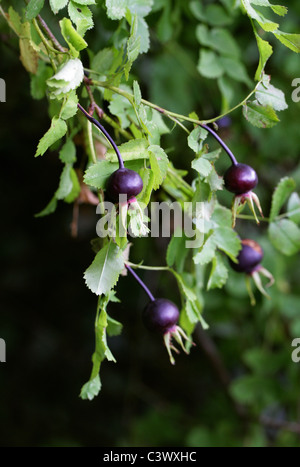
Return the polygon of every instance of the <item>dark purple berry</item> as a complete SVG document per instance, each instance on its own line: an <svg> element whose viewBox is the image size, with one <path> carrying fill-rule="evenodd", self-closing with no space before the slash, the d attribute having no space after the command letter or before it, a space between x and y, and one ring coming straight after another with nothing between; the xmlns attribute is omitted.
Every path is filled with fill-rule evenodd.
<svg viewBox="0 0 300 467"><path fill-rule="evenodd" d="M119 195L126 195L128 201L138 195L142 191L143 187L143 181L138 173L130 169L125 168L121 168L113 172L108 181L106 186L108 197L111 201L115 202L119 202Z"/></svg>
<svg viewBox="0 0 300 467"><path fill-rule="evenodd" d="M247 239L241 241L242 247L237 257L237 263L232 262L234 261L229 260L232 268L236 271L244 273L251 274L261 262L263 258L263 251L261 247L258 243L253 240Z"/></svg>
<svg viewBox="0 0 300 467"><path fill-rule="evenodd" d="M164 334L168 332L174 328L179 318L179 311L175 304L166 299L160 298L152 301L147 305L143 312L143 321L146 328L152 331Z"/></svg>
<svg viewBox="0 0 300 467"><path fill-rule="evenodd" d="M240 163L233 165L225 172L224 177L224 181L225 187L228 191L232 192L237 195L241 195L249 192L255 188L258 182L258 178L256 173L254 169L250 166L245 164Z"/></svg>

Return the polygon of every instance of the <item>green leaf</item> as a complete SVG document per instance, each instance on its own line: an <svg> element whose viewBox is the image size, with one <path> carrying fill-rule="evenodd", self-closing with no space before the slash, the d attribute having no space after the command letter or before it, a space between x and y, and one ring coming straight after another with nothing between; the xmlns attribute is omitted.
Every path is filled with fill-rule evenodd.
<svg viewBox="0 0 300 467"><path fill-rule="evenodd" d="M134 100L137 107L140 106L142 97L140 87L137 81L135 79L133 83L133 88Z"/></svg>
<svg viewBox="0 0 300 467"><path fill-rule="evenodd" d="M224 226L220 226L214 230L213 235L214 240L218 248L223 251L227 255L234 261L240 250L241 246L240 240L236 232L232 228L228 228Z"/></svg>
<svg viewBox="0 0 300 467"><path fill-rule="evenodd" d="M165 3L163 11L157 24L157 35L159 39L162 43L164 43L168 41L172 38L173 32L173 28L171 10L171 5L170 1L165 2Z"/></svg>
<svg viewBox="0 0 300 467"><path fill-rule="evenodd" d="M121 334L123 326L122 324L109 316L107 316L107 334L110 336L116 336Z"/></svg>
<svg viewBox="0 0 300 467"><path fill-rule="evenodd" d="M196 154L199 154L203 147L203 144L208 135L208 132L203 128L199 126L198 126L192 130L187 139L188 145Z"/></svg>
<svg viewBox="0 0 300 467"><path fill-rule="evenodd" d="M84 178L84 182L88 185L101 189L105 189L106 182L111 174L119 167L118 163L112 163L108 161L104 160L90 166L85 173Z"/></svg>
<svg viewBox="0 0 300 467"><path fill-rule="evenodd" d="M292 220L283 219L275 222L272 222L269 226L269 237L271 242L275 248L283 254L287 256L292 256L300 251L300 229Z"/></svg>
<svg viewBox="0 0 300 467"><path fill-rule="evenodd" d="M211 47L218 51L221 55L230 56L237 58L240 56L240 50L238 46L236 41L228 30L221 28L213 28L210 33L210 41Z"/></svg>
<svg viewBox="0 0 300 467"><path fill-rule="evenodd" d="M185 245L186 238L181 231L175 231L168 245L166 255L166 262L169 267L176 265L177 270L180 270L185 260L188 251Z"/></svg>
<svg viewBox="0 0 300 467"><path fill-rule="evenodd" d="M247 102L243 107L243 113L246 119L253 125L260 128L270 128L277 124L279 120L274 109L269 106L265 107L260 105L256 102Z"/></svg>
<svg viewBox="0 0 300 467"><path fill-rule="evenodd" d="M97 253L92 263L86 271L85 270L84 276L87 287L94 293L98 295L107 294L115 286L124 267L124 260L121 251L117 245L110 241Z"/></svg>
<svg viewBox="0 0 300 467"><path fill-rule="evenodd" d="M38 64L38 68L36 74L30 76L31 81L30 82L30 86L31 94L33 98L39 100L45 97L47 86L47 80L52 76L53 72L52 68L43 61L39 60Z"/></svg>
<svg viewBox="0 0 300 467"><path fill-rule="evenodd" d="M278 29L278 23L276 23L264 17L264 15L252 7L252 3L254 3L250 0L241 0L241 2L245 9L249 17L257 21L264 31L274 31Z"/></svg>
<svg viewBox="0 0 300 467"><path fill-rule="evenodd" d="M105 189L106 182L111 174L119 168L119 164L110 162L105 160L103 160L95 164L91 165L86 171L84 177L84 182L88 185L101 189ZM127 168L137 171L141 168L142 160L133 160L135 161L130 161L125 164Z"/></svg>
<svg viewBox="0 0 300 467"><path fill-rule="evenodd" d="M197 298L194 292L186 283L184 279L180 274L173 270L171 271L176 278L180 291L184 298L190 301L196 301Z"/></svg>
<svg viewBox="0 0 300 467"><path fill-rule="evenodd" d="M38 54L37 50L33 46L33 44L31 40L30 23L26 22L21 25L19 45L20 49L20 59L25 69L32 74L36 74L38 69Z"/></svg>
<svg viewBox="0 0 300 467"><path fill-rule="evenodd" d="M76 26L77 32L83 37L86 31L93 28L94 24L91 11L85 4L81 4L78 0L75 2L71 0L68 6L68 10L69 16L71 20Z"/></svg>
<svg viewBox="0 0 300 467"><path fill-rule="evenodd" d="M78 102L78 98L75 91L71 91L68 95L64 102L60 113L60 117L65 120L72 118L77 112L78 108L77 106Z"/></svg>
<svg viewBox="0 0 300 467"><path fill-rule="evenodd" d="M71 164L75 162L76 160L76 147L72 139L68 139L62 147L59 153L59 157L62 162L66 164Z"/></svg>
<svg viewBox="0 0 300 467"><path fill-rule="evenodd" d="M213 259L216 253L216 250L217 246L213 235L211 235L205 242L200 251L198 252L193 256L193 260L195 264L205 265L206 264L210 263Z"/></svg>
<svg viewBox="0 0 300 467"><path fill-rule="evenodd" d="M273 352L269 350L265 349L261 347L255 347L247 350L243 355L243 359L248 367L252 369L255 373L259 373L263 375L267 373L271 375L280 370L285 364L287 356L285 351L281 351Z"/></svg>
<svg viewBox="0 0 300 467"><path fill-rule="evenodd" d="M10 6L8 10L7 20L9 25L14 32L19 36L21 35L22 28L22 24L20 16L13 8L13 7Z"/></svg>
<svg viewBox="0 0 300 467"><path fill-rule="evenodd" d="M148 147L148 143L146 139L134 139L120 145L118 148L124 161L129 161L139 159L149 159ZM106 153L105 157L107 161L116 162L118 161L115 151L112 149L108 149Z"/></svg>
<svg viewBox="0 0 300 467"><path fill-rule="evenodd" d="M232 229L232 215L231 210L219 204L216 204L212 215L212 219L216 226L222 228L226 227L230 229Z"/></svg>
<svg viewBox="0 0 300 467"><path fill-rule="evenodd" d="M212 165L208 160L203 157L199 157L199 158L193 160L191 165L194 170L195 170L204 178L208 176L212 170L213 166Z"/></svg>
<svg viewBox="0 0 300 467"><path fill-rule="evenodd" d="M218 79L218 86L222 95L222 101L224 112L226 112L229 108L235 96L235 88L233 85L232 80L228 78L229 77L225 75Z"/></svg>
<svg viewBox="0 0 300 467"><path fill-rule="evenodd" d="M233 398L238 402L249 405L259 404L263 407L269 406L277 401L279 396L278 392L278 384L275 378L266 377L254 374L256 375L249 375L243 376L237 379L231 384L230 391Z"/></svg>
<svg viewBox="0 0 300 467"><path fill-rule="evenodd" d="M66 18L64 18L59 22L60 26L62 35L67 43L73 56L76 58L79 56L79 52L87 47L88 45L87 43L82 37L74 28L72 24L70 19Z"/></svg>
<svg viewBox="0 0 300 467"><path fill-rule="evenodd" d="M130 121L128 117L132 109L132 106L129 101L125 96L114 94L110 100L109 109L112 114L118 117L122 128L126 128L130 125ZM131 88L126 85L121 85L120 88L126 92L131 93Z"/></svg>
<svg viewBox="0 0 300 467"><path fill-rule="evenodd" d="M39 14L42 9L44 5L44 0L30 0L26 8L26 12L25 15L28 20L32 20L33 19Z"/></svg>
<svg viewBox="0 0 300 467"><path fill-rule="evenodd" d="M50 146L62 138L66 134L67 130L67 126L64 120L60 119L60 118L56 116L52 118L51 125L50 129L46 133L39 142L35 156L36 157L44 154Z"/></svg>
<svg viewBox="0 0 300 467"><path fill-rule="evenodd" d="M85 383L81 389L80 396L81 399L86 400L91 400L96 396L98 395L101 389L101 383L99 374L97 374L94 378Z"/></svg>
<svg viewBox="0 0 300 467"><path fill-rule="evenodd" d="M70 193L72 190L73 186L73 182L71 174L71 171L74 170L71 165L67 164L66 164L63 169L60 179L59 187L58 188L55 194L56 198L59 200L66 198Z"/></svg>
<svg viewBox="0 0 300 467"><path fill-rule="evenodd" d="M36 218L43 217L51 214L54 212L55 212L57 205L57 199L55 195L53 197L44 209L35 215Z"/></svg>
<svg viewBox="0 0 300 467"><path fill-rule="evenodd" d="M227 56L232 56L236 58L240 57L240 51L236 41L234 39L230 32L225 29L221 28L214 28L210 31L206 25L201 24L197 26L196 33L197 38L201 45L211 48L223 55Z"/></svg>
<svg viewBox="0 0 300 467"><path fill-rule="evenodd" d="M189 7L195 18L202 21L206 21L206 15L205 13L203 4L198 1L198 0L194 0L189 3Z"/></svg>
<svg viewBox="0 0 300 467"><path fill-rule="evenodd" d="M49 0L50 2L50 6L54 14L56 14L67 5L69 0Z"/></svg>
<svg viewBox="0 0 300 467"><path fill-rule="evenodd" d="M214 52L210 50L202 49L201 48L199 60L197 67L198 70L201 75L207 78L211 78L212 79L221 77L224 73L224 69L221 62L220 57Z"/></svg>
<svg viewBox="0 0 300 467"><path fill-rule="evenodd" d="M222 6L214 4L209 4L206 8L205 12L206 20L208 23L214 26L223 26L231 24L232 20L232 18L228 15L226 11Z"/></svg>
<svg viewBox="0 0 300 467"><path fill-rule="evenodd" d="M207 184L208 183L211 190L213 192L223 189L224 181L223 177L218 175L214 167L213 167L212 171L211 171L206 180Z"/></svg>
<svg viewBox="0 0 300 467"><path fill-rule="evenodd" d="M281 208L287 200L290 195L294 190L296 185L294 179L287 177L283 177L280 181L273 193L271 206L270 217L271 223L279 213Z"/></svg>
<svg viewBox="0 0 300 467"><path fill-rule="evenodd" d="M269 0L250 0L252 4L260 6L269 7L273 10L273 12L281 16L282 16L286 15L288 11L287 7L279 5L274 5L269 2Z"/></svg>
<svg viewBox="0 0 300 467"><path fill-rule="evenodd" d="M224 264L222 257L218 252L213 259L212 262L212 267L208 281L207 286L207 290L210 290L214 288L222 288L225 283L226 283L228 276L228 270Z"/></svg>
<svg viewBox="0 0 300 467"><path fill-rule="evenodd" d="M80 193L81 189L80 182L79 182L77 174L73 167L72 167L70 171L70 180L71 178L72 187L68 194L64 197L64 201L68 203L73 203L78 197Z"/></svg>
<svg viewBox="0 0 300 467"><path fill-rule="evenodd" d="M298 194L299 193L294 192L290 197L288 203L287 210L287 214L290 220L291 220L297 224L299 224L300 222L300 198Z"/></svg>
<svg viewBox="0 0 300 467"><path fill-rule="evenodd" d="M73 186L71 191L68 195L64 200L66 203L70 203L70 204L74 203L75 200L77 200L79 196L81 191L81 187L79 179L76 171L72 168L71 174L71 178L73 183Z"/></svg>
<svg viewBox="0 0 300 467"><path fill-rule="evenodd" d="M150 37L148 25L143 17L138 17L137 22L137 30L136 35L139 40L140 45L139 48L139 53L147 53L150 47Z"/></svg>
<svg viewBox="0 0 300 467"><path fill-rule="evenodd" d="M271 85L269 80L264 80L258 87L255 96L259 104L266 107L270 106L276 111L280 111L284 110L288 108L283 91Z"/></svg>
<svg viewBox="0 0 300 467"><path fill-rule="evenodd" d="M115 56L114 58L114 53L112 48L105 48L101 50L92 58L91 64L91 68L92 70L102 74L107 74L111 68L114 62Z"/></svg>
<svg viewBox="0 0 300 467"><path fill-rule="evenodd" d="M223 69L229 77L236 81L242 82L249 86L253 85L252 84L251 80L249 78L245 65L239 60L235 58L231 57L220 56L220 65L221 65Z"/></svg>
<svg viewBox="0 0 300 467"><path fill-rule="evenodd" d="M126 0L106 0L107 16L111 19L115 20L119 20L125 17L127 8L128 1Z"/></svg>
<svg viewBox="0 0 300 467"><path fill-rule="evenodd" d="M127 45L127 62L124 68L125 78L128 80L130 70L134 61L137 59L141 50L141 38L139 34L138 33L138 19L136 15L133 21L132 21L130 33L130 37L128 38Z"/></svg>
<svg viewBox="0 0 300 467"><path fill-rule="evenodd" d="M300 53L300 34L296 34L286 33L277 29L274 33L275 37L288 48L297 53Z"/></svg>
<svg viewBox="0 0 300 467"><path fill-rule="evenodd" d="M152 170L147 168L142 168L139 173L143 181L143 188L141 193L137 197L139 202L147 205L149 204L153 188L154 180L154 174Z"/></svg>
<svg viewBox="0 0 300 467"><path fill-rule="evenodd" d="M95 350L92 356L92 372L89 381L82 387L80 395L81 399L87 399L91 400L98 394L101 389L100 374L100 369L102 363L105 359L116 362L107 344L106 333L110 330L112 335L117 335L121 330L121 325L116 321L111 319L107 314L106 309L109 301L116 301L112 292L111 292L106 295L100 296L98 302L95 326Z"/></svg>
<svg viewBox="0 0 300 467"><path fill-rule="evenodd" d="M75 89L82 83L84 76L83 64L80 59L76 58L67 61L63 65L59 71L47 81L47 84L51 90L50 98L60 99L66 98L66 94ZM77 98L75 93L68 95L68 99L76 101Z"/></svg>
<svg viewBox="0 0 300 467"><path fill-rule="evenodd" d="M258 34L254 28L254 31L256 39L259 52L259 63L258 67L256 71L255 78L258 82L261 78L267 62L273 53L273 49L271 45L267 41L262 39Z"/></svg>
<svg viewBox="0 0 300 467"><path fill-rule="evenodd" d="M76 3L82 5L95 5L96 3L96 1L94 0L76 0Z"/></svg>
<svg viewBox="0 0 300 467"><path fill-rule="evenodd" d="M148 149L149 153L149 157L151 168L154 174L154 178L153 189L156 190L159 188L163 181L166 176L168 167L168 158L166 154L163 149L159 146L155 145L151 145Z"/></svg>

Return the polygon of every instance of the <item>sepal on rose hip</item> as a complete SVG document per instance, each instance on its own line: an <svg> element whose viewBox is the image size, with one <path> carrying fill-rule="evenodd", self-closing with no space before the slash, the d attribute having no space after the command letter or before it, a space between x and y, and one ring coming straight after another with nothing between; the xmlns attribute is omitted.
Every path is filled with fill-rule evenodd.
<svg viewBox="0 0 300 467"><path fill-rule="evenodd" d="M239 214L245 205L247 203L252 213L257 224L261 224L258 218L256 213L255 206L256 206L258 210L261 217L264 217L263 213L259 199L257 195L251 191L250 192L240 195L236 195L233 200L232 207L232 227L235 227L237 214L238 215Z"/></svg>
<svg viewBox="0 0 300 467"><path fill-rule="evenodd" d="M256 286L261 293L268 298L270 298L262 283L260 275L266 276L269 280L265 287L271 287L274 283L274 278L270 271L269 271L261 265L263 257L263 251L260 245L255 240L245 239L241 241L242 247L236 259L236 262L229 260L230 265L236 272L245 273L247 290L250 297L251 305L255 305L256 301L251 287L250 278L252 278Z"/></svg>
<svg viewBox="0 0 300 467"><path fill-rule="evenodd" d="M263 217L261 206L257 195L252 190L257 186L258 178L256 171L250 166L246 164L234 162L226 171L224 175L224 184L226 189L234 194L235 196L233 200L232 207L233 227L235 226L237 214L241 211L245 204L247 204L252 212L257 223L260 224L255 210L255 204L258 209L261 216Z"/></svg>
<svg viewBox="0 0 300 467"><path fill-rule="evenodd" d="M145 308L143 312L143 321L146 328L151 331L163 335L164 343L167 349L171 364L175 365L175 360L173 356L172 351L179 353L179 351L173 344L172 340L174 339L187 354L189 353L184 344L183 339L191 343L191 339L189 338L178 324L179 316L180 315L179 310L175 304L169 300L163 298L159 298L151 301Z"/></svg>
<svg viewBox="0 0 300 467"><path fill-rule="evenodd" d="M172 350L178 354L179 352L178 348L177 348L173 345L172 341L173 337L176 341L181 347L186 354L189 354L189 352L185 347L183 342L183 338L184 339L189 342L191 342L191 340L185 333L181 327L177 325L174 326L174 327L165 332L164 337L164 342L167 349L170 360L170 362L173 366L175 364L175 360L172 353Z"/></svg>

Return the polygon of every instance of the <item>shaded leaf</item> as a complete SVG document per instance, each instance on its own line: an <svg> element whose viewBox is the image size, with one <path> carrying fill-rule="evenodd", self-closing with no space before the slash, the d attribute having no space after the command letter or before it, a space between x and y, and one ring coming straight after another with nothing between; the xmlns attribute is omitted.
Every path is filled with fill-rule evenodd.
<svg viewBox="0 0 300 467"><path fill-rule="evenodd" d="M66 134L67 130L67 126L64 120L60 119L60 118L56 116L52 118L51 125L50 129L46 133L39 142L35 157L39 156L44 154L50 146L60 139Z"/></svg>
<svg viewBox="0 0 300 467"><path fill-rule="evenodd" d="M124 267L124 260L121 251L117 245L110 241L97 253L92 263L86 271L85 270L84 276L87 287L94 293L98 295L107 294L115 286Z"/></svg>
<svg viewBox="0 0 300 467"><path fill-rule="evenodd" d="M272 222L269 226L269 237L271 242L276 249L286 256L290 256L295 254L300 251L300 229L292 220L283 219L276 222Z"/></svg>
<svg viewBox="0 0 300 467"><path fill-rule="evenodd" d="M280 210L290 195L294 190L296 185L294 179L287 177L283 177L280 181L273 193L271 207L270 216L270 220L273 221L278 214L279 214Z"/></svg>

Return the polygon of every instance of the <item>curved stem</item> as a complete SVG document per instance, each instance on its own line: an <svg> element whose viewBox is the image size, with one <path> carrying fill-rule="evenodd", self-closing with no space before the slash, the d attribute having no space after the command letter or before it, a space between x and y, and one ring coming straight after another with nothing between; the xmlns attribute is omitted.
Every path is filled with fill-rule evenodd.
<svg viewBox="0 0 300 467"><path fill-rule="evenodd" d="M151 301L154 301L155 299L154 297L148 288L144 283L139 277L128 264L125 264L125 266L128 270L133 276L139 284L144 290L147 294Z"/></svg>
<svg viewBox="0 0 300 467"><path fill-rule="evenodd" d="M146 270L161 271L170 271L170 268L167 266L148 266L141 264L135 264L128 261L125 264L125 266L131 266L134 268L142 269Z"/></svg>
<svg viewBox="0 0 300 467"><path fill-rule="evenodd" d="M56 53L58 52L52 47L44 36L40 28L36 19L34 17L33 22L33 24L46 49L50 61L55 73L56 73L57 69L56 65L52 57L51 56L51 52Z"/></svg>
<svg viewBox="0 0 300 467"><path fill-rule="evenodd" d="M78 107L86 117L89 121L99 128L100 130L108 140L112 146L115 151L118 158L119 164L119 169L124 168L124 163L122 157L118 148L116 144L109 134L105 129L96 119L89 115L83 107L78 103Z"/></svg>
<svg viewBox="0 0 300 467"><path fill-rule="evenodd" d="M200 124L200 126L209 132L218 142L226 152L230 158L233 165L237 165L238 163L233 153L232 152L224 142L217 134L214 130L211 129L208 125L204 124Z"/></svg>
<svg viewBox="0 0 300 467"><path fill-rule="evenodd" d="M235 106L224 113L214 118L200 121L200 120L176 113L160 107L153 103L144 99L141 99L141 102L147 106L152 108L163 114L177 118L179 120L190 122L199 125L203 124L212 123L227 115L245 104L250 97L255 93L262 80L260 80L252 91L239 103ZM93 84L97 86L109 89L113 92L123 96L131 102L133 98L133 95L122 89L112 85L106 82L101 81L93 80ZM95 74L101 74L89 69L85 68L85 70Z"/></svg>

